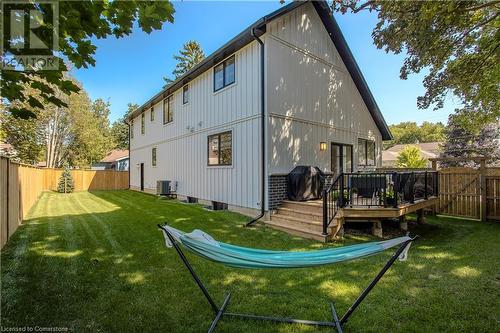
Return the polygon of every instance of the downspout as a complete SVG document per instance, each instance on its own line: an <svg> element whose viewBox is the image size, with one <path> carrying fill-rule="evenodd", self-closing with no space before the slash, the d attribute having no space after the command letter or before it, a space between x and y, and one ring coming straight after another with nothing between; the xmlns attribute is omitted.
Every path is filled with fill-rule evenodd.
<svg viewBox="0 0 500 333"><path fill-rule="evenodd" d="M131 185L131 156L130 143L131 139L130 126L130 122L125 121L128 127L128 149L129 153L128 172L128 188L130 191Z"/></svg>
<svg viewBox="0 0 500 333"><path fill-rule="evenodd" d="M261 213L256 217L246 224L246 228L250 226L260 219L265 215L265 203L266 199L265 182L266 173L265 162L266 152L265 127L266 123L265 118L265 72L264 68L265 60L265 53L264 44L262 40L255 34L255 28L251 28L251 33L252 37L260 44L260 63L261 61L260 69L261 101L261 140L262 144L261 149L261 174L262 172L261 181ZM265 24L265 21L262 23Z"/></svg>

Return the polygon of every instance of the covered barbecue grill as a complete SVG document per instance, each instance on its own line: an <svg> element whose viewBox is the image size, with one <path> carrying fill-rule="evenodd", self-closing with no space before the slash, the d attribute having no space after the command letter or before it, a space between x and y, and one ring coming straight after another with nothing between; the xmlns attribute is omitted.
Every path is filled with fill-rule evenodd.
<svg viewBox="0 0 500 333"><path fill-rule="evenodd" d="M318 167L308 166L297 166L287 175L287 195L289 200L298 201L303 201L320 199L322 196L322 192L325 181L325 175Z"/></svg>

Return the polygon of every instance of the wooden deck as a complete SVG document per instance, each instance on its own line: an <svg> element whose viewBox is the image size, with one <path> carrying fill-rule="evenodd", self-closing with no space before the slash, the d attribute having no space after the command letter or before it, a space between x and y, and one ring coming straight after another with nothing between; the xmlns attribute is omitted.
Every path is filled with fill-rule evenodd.
<svg viewBox="0 0 500 333"><path fill-rule="evenodd" d="M270 220L265 222L270 227L287 232L291 234L324 242L335 239L343 236L343 225L347 222L369 222L373 223L372 233L377 236L382 237L382 220L388 219L399 218L401 229L408 230L404 216L410 213L417 212L421 220L422 214L424 208L430 207L438 203L438 197L431 197L426 200L419 200L412 203L401 204L397 207L384 207L374 206L370 207L362 206L351 206L342 208L330 225L326 236L322 234L323 204L322 200L299 202L285 200L277 210L271 215Z"/></svg>

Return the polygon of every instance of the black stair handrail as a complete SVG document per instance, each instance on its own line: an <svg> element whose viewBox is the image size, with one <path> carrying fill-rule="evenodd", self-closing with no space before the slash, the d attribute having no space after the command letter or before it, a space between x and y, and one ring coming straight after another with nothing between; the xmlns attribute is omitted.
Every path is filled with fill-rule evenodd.
<svg viewBox="0 0 500 333"><path fill-rule="evenodd" d="M328 227L331 223L335 217L337 213L344 204L344 199L343 192L344 186L343 182L344 178L344 174L340 173L333 179L330 185L324 188L323 193L323 228L322 233L325 237L328 233Z"/></svg>

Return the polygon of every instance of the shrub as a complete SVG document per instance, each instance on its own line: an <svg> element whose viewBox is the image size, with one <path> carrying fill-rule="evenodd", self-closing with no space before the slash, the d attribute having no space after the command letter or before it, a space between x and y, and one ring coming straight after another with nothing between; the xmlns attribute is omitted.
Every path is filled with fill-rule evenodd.
<svg viewBox="0 0 500 333"><path fill-rule="evenodd" d="M70 171L68 167L66 166L59 180L58 185L58 192L63 193L69 193L73 191L74 189L74 184L72 176Z"/></svg>

